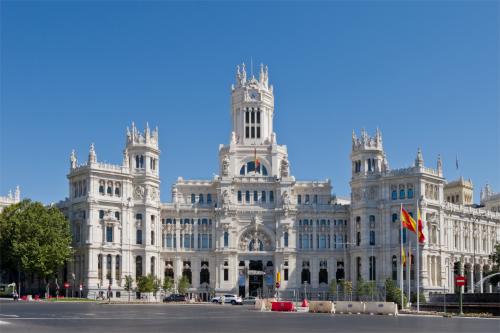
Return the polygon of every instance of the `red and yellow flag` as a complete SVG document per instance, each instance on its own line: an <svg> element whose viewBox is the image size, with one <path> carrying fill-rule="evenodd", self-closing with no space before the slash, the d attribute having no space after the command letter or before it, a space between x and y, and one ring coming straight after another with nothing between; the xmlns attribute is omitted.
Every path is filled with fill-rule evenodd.
<svg viewBox="0 0 500 333"><path fill-rule="evenodd" d="M421 217L420 209L419 208L417 214L418 214L417 218L418 224L418 237L419 243L424 243L425 239L425 237L423 231L423 223Z"/></svg>
<svg viewBox="0 0 500 333"><path fill-rule="evenodd" d="M404 267L406 264L406 256L405 251L403 245L401 248L401 262Z"/></svg>
<svg viewBox="0 0 500 333"><path fill-rule="evenodd" d="M256 148L254 148L254 161L255 169L256 173L257 171L260 166L260 162L258 158L257 159L257 155Z"/></svg>
<svg viewBox="0 0 500 333"><path fill-rule="evenodd" d="M405 209L401 207L401 222L403 226L404 227L416 233L417 231L417 225L415 221Z"/></svg>

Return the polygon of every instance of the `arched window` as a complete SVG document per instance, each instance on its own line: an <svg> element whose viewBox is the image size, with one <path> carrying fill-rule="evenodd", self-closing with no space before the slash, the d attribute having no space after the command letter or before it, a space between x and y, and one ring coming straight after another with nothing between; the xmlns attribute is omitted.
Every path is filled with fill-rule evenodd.
<svg viewBox="0 0 500 333"><path fill-rule="evenodd" d="M240 175L253 174L260 174L267 177L268 173L267 169L262 163L258 163L257 168L256 170L255 165L255 161L250 161L243 165L240 169Z"/></svg>
<svg viewBox="0 0 500 333"><path fill-rule="evenodd" d="M103 195L104 195L105 192L104 187L104 183L102 180L99 184L99 193Z"/></svg>
<svg viewBox="0 0 500 333"><path fill-rule="evenodd" d="M369 275L369 280L374 281L376 280L376 260L375 256L370 256L369 259L369 271L370 277Z"/></svg>
<svg viewBox="0 0 500 333"><path fill-rule="evenodd" d="M202 262L202 268L200 271L200 285L206 283L204 284L209 284L210 282L210 273L208 267L208 262Z"/></svg>
<svg viewBox="0 0 500 333"><path fill-rule="evenodd" d="M407 197L408 199L412 199L413 197L413 188L409 186L407 192Z"/></svg>
<svg viewBox="0 0 500 333"><path fill-rule="evenodd" d="M108 182L107 190L107 194L110 195L112 195L113 194L112 189L112 183L110 182Z"/></svg>
<svg viewBox="0 0 500 333"><path fill-rule="evenodd" d="M405 197L405 192L404 185L400 185L399 199L404 199Z"/></svg>
<svg viewBox="0 0 500 333"><path fill-rule="evenodd" d="M193 205L196 201L196 197L194 193L192 193L191 196L191 202Z"/></svg>
<svg viewBox="0 0 500 333"><path fill-rule="evenodd" d="M120 196L121 195L120 184L121 183L116 183L115 186L115 194L116 196Z"/></svg>
<svg viewBox="0 0 500 333"><path fill-rule="evenodd" d="M118 220L120 220L120 212L116 211L118 212L115 212L115 218Z"/></svg>
<svg viewBox="0 0 500 333"><path fill-rule="evenodd" d="M106 257L106 280L110 281L111 284L111 271L112 263L111 256L109 253Z"/></svg>
<svg viewBox="0 0 500 333"><path fill-rule="evenodd" d="M207 196L207 204L211 204L212 202L212 197L210 193L208 193Z"/></svg>
<svg viewBox="0 0 500 333"><path fill-rule="evenodd" d="M136 232L136 244L141 245L142 243L142 231L141 229L137 229Z"/></svg>
<svg viewBox="0 0 500 333"><path fill-rule="evenodd" d="M254 247L255 241L255 239L252 239L249 244L248 249L250 251L255 251L255 245ZM262 242L261 240L257 240L258 242L258 251L264 251L264 247Z"/></svg>
<svg viewBox="0 0 500 333"><path fill-rule="evenodd" d="M328 273L327 269L323 268L319 270L319 284L328 284Z"/></svg>
<svg viewBox="0 0 500 333"><path fill-rule="evenodd" d="M144 157L142 154L140 157L140 162L139 164L141 169L145 168L144 167Z"/></svg>
<svg viewBox="0 0 500 333"><path fill-rule="evenodd" d="M310 283L310 273L309 269L305 268L302 270L301 277L301 283L303 284L307 282L309 285Z"/></svg>
<svg viewBox="0 0 500 333"><path fill-rule="evenodd" d="M136 265L136 280L143 275L142 270L142 258L141 256L137 256L135 261Z"/></svg>
<svg viewBox="0 0 500 333"><path fill-rule="evenodd" d="M288 247L289 245L288 246L289 240L289 236L288 232L285 232L284 235L284 247Z"/></svg>
<svg viewBox="0 0 500 333"><path fill-rule="evenodd" d="M204 202L204 198L203 194L200 193L199 196L199 201L198 199L199 204L203 204Z"/></svg>
<svg viewBox="0 0 500 333"><path fill-rule="evenodd" d="M121 259L120 255L116 255L115 260L115 280L116 280L118 285L120 285L121 279Z"/></svg>
<svg viewBox="0 0 500 333"><path fill-rule="evenodd" d="M137 155L135 156L136 166L134 167L139 168L140 168L140 159L139 155Z"/></svg>
<svg viewBox="0 0 500 333"><path fill-rule="evenodd" d="M101 282L103 279L102 272L103 274L102 267L102 254L99 254L98 257L98 278Z"/></svg>

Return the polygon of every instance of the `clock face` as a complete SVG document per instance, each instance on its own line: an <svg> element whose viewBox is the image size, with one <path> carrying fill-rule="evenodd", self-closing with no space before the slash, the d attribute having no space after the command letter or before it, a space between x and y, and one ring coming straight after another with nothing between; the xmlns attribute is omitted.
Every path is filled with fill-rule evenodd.
<svg viewBox="0 0 500 333"><path fill-rule="evenodd" d="M250 98L254 100L258 99L259 94L257 93L259 92L254 92L256 91L250 93Z"/></svg>

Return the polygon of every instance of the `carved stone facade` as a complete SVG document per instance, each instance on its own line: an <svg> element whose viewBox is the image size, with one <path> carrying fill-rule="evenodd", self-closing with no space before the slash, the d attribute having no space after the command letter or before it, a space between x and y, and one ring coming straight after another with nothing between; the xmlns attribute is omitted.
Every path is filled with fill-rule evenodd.
<svg viewBox="0 0 500 333"><path fill-rule="evenodd" d="M71 220L75 241L76 252L73 270L90 296L110 285L114 293L123 293L124 276L130 275L134 278L151 273L161 278L187 276L191 283L190 293L207 300L209 293L229 292L244 295L262 295L274 292L276 272L281 271L281 291L303 291L305 281L312 290L327 291L331 279L374 280L381 285L388 276L399 281L399 213L401 205L414 214L418 203L422 213L426 243L421 247L420 276L422 291L429 292L453 288L452 264L457 261L478 280L488 265L487 257L500 237L500 213L444 202L442 164L439 157L436 169L425 167L422 150L418 150L414 165L408 168L391 170L383 146L381 133L378 129L373 137L363 130L360 138L353 131L351 161L352 165L351 200L340 199L332 195L331 181L297 181L292 175L286 146L278 144L276 134L273 130L274 102L273 86L269 84L268 67L261 66L259 78L248 77L244 64L237 69L236 80L231 93L232 130L228 144L219 146L219 174L210 180L186 180L180 177L172 188L172 202L161 203L159 197L159 161L158 130L139 132L134 125L128 130L122 166L99 163L92 145L87 164L78 166L76 152L71 154L69 179L70 197L59 205ZM411 243L415 253L416 236L408 234L403 237L407 248Z"/></svg>

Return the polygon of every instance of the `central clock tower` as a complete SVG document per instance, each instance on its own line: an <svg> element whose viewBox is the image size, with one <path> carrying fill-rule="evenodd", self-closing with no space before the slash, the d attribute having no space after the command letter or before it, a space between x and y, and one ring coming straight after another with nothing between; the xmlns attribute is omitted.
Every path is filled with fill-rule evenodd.
<svg viewBox="0 0 500 333"><path fill-rule="evenodd" d="M236 74L236 84L232 86L232 104L231 102L233 140L238 144L243 145L263 145L271 143L274 137L273 132L274 98L273 91L273 87L269 85L267 66L261 65L259 79L257 79L253 76L248 80L245 65L238 66Z"/></svg>

